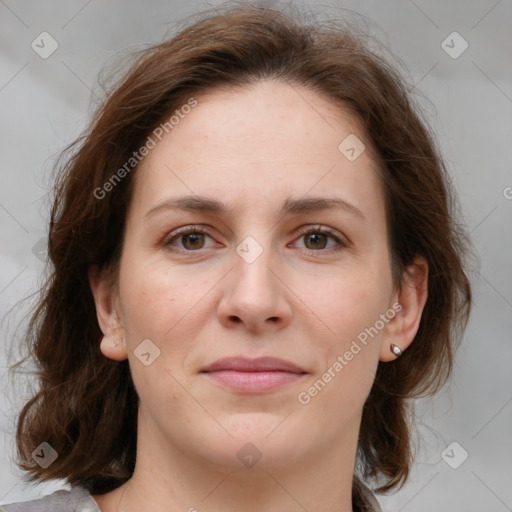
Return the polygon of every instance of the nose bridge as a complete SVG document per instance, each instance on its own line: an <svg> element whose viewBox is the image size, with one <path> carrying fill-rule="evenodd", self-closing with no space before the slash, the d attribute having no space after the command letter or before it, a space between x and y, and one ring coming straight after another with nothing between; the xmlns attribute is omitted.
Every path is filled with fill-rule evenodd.
<svg viewBox="0 0 512 512"><path fill-rule="evenodd" d="M236 280L251 287L251 289L260 293L271 292L270 288L274 288L273 283L275 277L271 269L276 260L275 255L272 254L272 246L271 235L262 228L257 233L253 231L253 234L247 236L237 245L236 249L235 268Z"/></svg>
<svg viewBox="0 0 512 512"><path fill-rule="evenodd" d="M281 328L288 324L292 316L291 305L286 297L286 288L278 277L279 270L276 266L278 259L272 251L272 235L263 227L259 229L251 230L252 234L246 236L238 244L233 255L233 268L229 278L225 283L218 311L222 323L242 322L248 329L256 331L260 329Z"/></svg>

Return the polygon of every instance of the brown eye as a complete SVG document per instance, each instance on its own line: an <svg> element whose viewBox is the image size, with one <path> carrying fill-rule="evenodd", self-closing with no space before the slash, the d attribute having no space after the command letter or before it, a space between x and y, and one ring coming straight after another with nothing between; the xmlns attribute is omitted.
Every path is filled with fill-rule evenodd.
<svg viewBox="0 0 512 512"><path fill-rule="evenodd" d="M163 244L167 246L175 247L180 250L188 252L198 251L199 250L205 248L205 237L209 237L211 238L203 228L196 226L188 226L179 229L170 234ZM180 245L176 246L176 241L181 241Z"/></svg>
<svg viewBox="0 0 512 512"><path fill-rule="evenodd" d="M307 249L323 249L326 247L329 237L324 233L315 232L306 235L305 234L303 238L310 241L310 248L306 242Z"/></svg>
<svg viewBox="0 0 512 512"><path fill-rule="evenodd" d="M204 233L195 232L193 233L180 236L183 240L183 246L187 249L191 250L200 249L204 243Z"/></svg>
<svg viewBox="0 0 512 512"><path fill-rule="evenodd" d="M310 227L302 230L300 240L304 240L304 245L306 250L313 252L325 253L326 252L335 252L348 247L350 245L342 239L333 231L327 228L320 226L313 228ZM335 242L328 246L330 240Z"/></svg>

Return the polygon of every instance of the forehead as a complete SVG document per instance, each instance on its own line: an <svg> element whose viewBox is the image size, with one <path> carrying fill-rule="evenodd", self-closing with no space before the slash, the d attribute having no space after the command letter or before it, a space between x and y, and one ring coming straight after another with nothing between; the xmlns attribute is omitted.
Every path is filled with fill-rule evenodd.
<svg viewBox="0 0 512 512"><path fill-rule="evenodd" d="M225 88L216 88L196 96L197 105L190 114L186 115L173 130L182 143L204 152L212 149L209 144L215 145L218 152L223 150L242 154L247 159L256 158L260 160L265 156L274 157L291 150L298 158L305 155L311 158L320 157L329 145L335 155L339 156L339 143L350 134L355 134L361 139L367 138L357 117L349 109L302 85L267 80L240 86ZM253 148L253 153L242 153ZM229 142L234 142L236 147L230 146ZM261 141L269 144L262 145Z"/></svg>
<svg viewBox="0 0 512 512"><path fill-rule="evenodd" d="M173 127L143 160L136 174L136 194L141 198L154 201L169 193L216 195L227 202L230 198L242 207L252 201L274 201L276 195L304 195L311 191L317 196L342 189L356 201L375 200L375 194L380 194L372 149L356 117L347 110L306 87L279 82L266 81L256 83L244 88L216 89L194 96L197 104L179 117L175 116ZM344 152L349 144L359 153L358 142L366 148L356 159L350 160Z"/></svg>

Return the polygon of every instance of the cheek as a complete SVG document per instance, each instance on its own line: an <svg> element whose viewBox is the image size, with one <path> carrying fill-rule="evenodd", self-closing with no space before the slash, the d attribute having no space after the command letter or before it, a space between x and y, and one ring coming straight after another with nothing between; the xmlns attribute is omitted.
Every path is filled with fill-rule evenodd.
<svg viewBox="0 0 512 512"><path fill-rule="evenodd" d="M133 351L141 341L148 338L158 346L163 357L159 364L170 364L174 367L180 363L195 345L195 341L208 313L205 309L207 305L205 298L217 279L215 275L205 280L205 274L175 265L171 265L164 255L151 258L141 253L128 254L121 264L119 291L121 299L121 309L128 345Z"/></svg>
<svg viewBox="0 0 512 512"><path fill-rule="evenodd" d="M164 324L168 325L172 318L179 315L179 308L183 308L183 300L188 295L193 287L179 271L173 271L172 266L165 262L163 257L145 254L142 250L138 250L128 241L125 246L121 263L119 281L119 292L121 299L121 307L123 318L128 325L138 331L150 325L153 332L162 332L158 329Z"/></svg>
<svg viewBox="0 0 512 512"><path fill-rule="evenodd" d="M312 339L316 352L322 354L323 364L303 390L302 400L312 402L311 416L329 416L332 421L334 436L337 426L350 418L354 418L360 413L373 384L378 363L381 343L385 325L381 319L381 315L385 315L388 310L388 305L385 294L369 280L361 280L351 283L359 285L349 290L345 287L332 285L330 300L325 302L324 313L326 322L335 333ZM347 284L346 280L338 284Z"/></svg>
<svg viewBox="0 0 512 512"><path fill-rule="evenodd" d="M167 280L148 272L142 276L132 275L124 284L122 307L124 324L128 332L148 337L160 337L165 325L169 330L172 326L173 318L179 313L176 308L177 298L176 290L166 285Z"/></svg>
<svg viewBox="0 0 512 512"><path fill-rule="evenodd" d="M377 264L373 269L367 266L364 272L358 272L353 268L351 272L329 281L325 288L325 293L317 295L317 307L315 311L329 327L329 335L312 339L317 353L323 354L323 366L314 380L311 398L316 402L317 411L320 415L323 408L337 404L330 414L340 418L360 410L372 386L378 362L382 337L387 323L381 319L383 314L388 322L392 317L389 313L390 308L389 299L392 288L390 275Z"/></svg>
<svg viewBox="0 0 512 512"><path fill-rule="evenodd" d="M183 360L191 346L190 340L194 338L194 333L190 331L187 313L190 309L189 303L193 298L190 290L194 290L194 284L188 279L156 262L144 261L143 255L132 254L122 259L119 280L119 291L121 298L121 307L131 372L135 387L141 399L141 406L150 411L158 411L164 415L176 414L187 403L182 390L173 376L179 373ZM143 352L150 352L146 364L139 358ZM139 349L143 340L150 339L154 346L145 341L144 351Z"/></svg>
<svg viewBox="0 0 512 512"><path fill-rule="evenodd" d="M372 326L389 307L389 298L392 290L390 276L381 269L361 266L360 270L355 267L340 272L338 276L333 276L328 279L324 279L319 291L312 295L310 286L305 285L299 293L306 297L310 297L308 303L315 314L329 328L330 338L335 342L331 345L330 350L339 350L366 328ZM308 288L309 294L305 295Z"/></svg>

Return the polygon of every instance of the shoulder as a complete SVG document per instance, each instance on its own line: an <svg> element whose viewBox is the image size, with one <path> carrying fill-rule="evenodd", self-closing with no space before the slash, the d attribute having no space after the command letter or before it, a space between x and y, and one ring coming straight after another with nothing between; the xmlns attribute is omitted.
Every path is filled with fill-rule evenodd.
<svg viewBox="0 0 512 512"><path fill-rule="evenodd" d="M87 490L79 486L75 486L70 490L60 490L42 498L34 500L4 505L0 505L0 512L95 512L101 512L100 508Z"/></svg>

